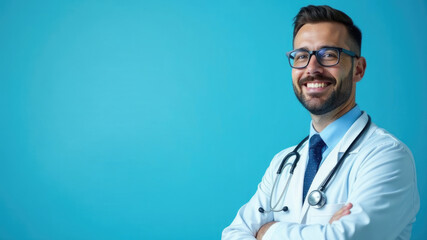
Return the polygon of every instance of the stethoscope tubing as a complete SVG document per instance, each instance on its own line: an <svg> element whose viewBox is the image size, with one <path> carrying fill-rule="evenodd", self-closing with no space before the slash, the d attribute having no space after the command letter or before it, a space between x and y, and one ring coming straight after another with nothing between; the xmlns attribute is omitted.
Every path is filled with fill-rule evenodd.
<svg viewBox="0 0 427 240"><path fill-rule="evenodd" d="M291 177L292 177L293 173L289 173L289 175L287 178L286 184L284 188L284 189L278 199L282 199L282 198L286 192L287 192ZM283 210L281 209L279 210L275 208L279 205L280 201L277 201L275 205L273 207L273 197L271 193L270 200L271 211L278 212ZM281 177L276 177L272 190L272 192L273 194L276 187L277 185L278 187L278 182L280 178ZM283 167L284 169L288 164L292 168L293 163L286 163Z"/></svg>
<svg viewBox="0 0 427 240"><path fill-rule="evenodd" d="M274 212L287 211L288 209L286 205L283 209L276 209L276 208L286 193L288 189L289 183L295 169L298 163L300 158L300 154L298 152L304 143L308 140L309 136L306 136L295 148L284 157L278 169L276 178L273 184L273 187L270 196L270 211L265 211L262 207L258 208L261 213L268 212ZM341 166L353 147L355 143L357 143L362 135L363 135L371 124L371 119L368 114L368 121L364 127L346 150L337 163L322 183L317 190L315 190L309 194L309 196L315 192L317 192L323 196L317 204L313 204L309 202L310 206L319 208L323 207L326 202L326 197L324 193L330 181L335 174ZM273 207L273 195L274 191L278 184L278 181L283 171L288 165L291 165L288 177L286 182L285 187L278 199L279 199ZM293 156L295 156L293 163L288 163L289 159Z"/></svg>
<svg viewBox="0 0 427 240"><path fill-rule="evenodd" d="M295 159L292 165L290 172L291 173L293 174L293 172L300 158L300 153L299 155L298 151L304 143L308 140L309 136L307 136L289 153L288 153L282 161L278 169L277 173L279 176L282 172L285 164L288 162L289 158L295 155L296 158Z"/></svg>
<svg viewBox="0 0 427 240"><path fill-rule="evenodd" d="M368 116L368 121L362 130L352 142L348 148L346 150L335 166L331 171L327 177L322 183L318 189L319 191L324 192L326 189L326 187L332 178L338 170L343 163L345 158L346 158L352 149L355 143L357 143L360 138L366 131L370 125L371 123L371 119L369 115Z"/></svg>

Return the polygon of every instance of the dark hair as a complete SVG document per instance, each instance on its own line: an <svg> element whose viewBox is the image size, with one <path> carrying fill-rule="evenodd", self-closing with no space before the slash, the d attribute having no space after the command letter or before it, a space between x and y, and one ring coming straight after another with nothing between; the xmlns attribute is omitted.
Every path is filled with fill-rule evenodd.
<svg viewBox="0 0 427 240"><path fill-rule="evenodd" d="M330 7L326 5L320 6L309 5L300 9L299 13L295 16L294 21L294 25L293 40L302 26L308 23L329 22L334 22L341 23L345 26L347 30L351 40L355 43L358 49L353 49L360 53L361 49L362 33L358 27L354 25L353 21L348 15L341 11Z"/></svg>

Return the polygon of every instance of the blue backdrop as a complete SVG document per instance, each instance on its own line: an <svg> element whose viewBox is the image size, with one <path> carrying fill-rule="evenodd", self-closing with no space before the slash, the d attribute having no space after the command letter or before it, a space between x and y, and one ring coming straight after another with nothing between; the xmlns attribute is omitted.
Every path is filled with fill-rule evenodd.
<svg viewBox="0 0 427 240"><path fill-rule="evenodd" d="M309 115L296 99L292 90L290 70L284 54L292 48L292 19L301 7L313 2L307 1L264 1L242 0L196 1L33 1L1 0L0 6L0 239L219 239L222 229L231 222L240 206L249 200L274 154L286 147L295 144L308 133ZM427 4L426 0L377 2L368 0L354 1L316 1L315 4L328 4L349 14L364 33L362 56L366 56L368 65L365 77L358 85L357 101L360 107L371 115L374 122L392 132L412 149L417 166L418 182L422 204L413 232L413 239L422 239L426 236L427 212L423 201L427 196L426 154L427 114L426 102Z"/></svg>

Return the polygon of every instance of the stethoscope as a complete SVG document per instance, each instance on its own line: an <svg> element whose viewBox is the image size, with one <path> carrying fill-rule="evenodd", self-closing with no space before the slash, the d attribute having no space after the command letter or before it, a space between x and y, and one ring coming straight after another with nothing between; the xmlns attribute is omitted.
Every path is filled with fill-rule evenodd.
<svg viewBox="0 0 427 240"><path fill-rule="evenodd" d="M290 152L284 157L278 169L276 178L274 182L272 190L270 196L270 210L267 211L261 207L257 210L262 213L277 212L284 211L282 212L286 212L290 209L286 206L282 208L277 208L280 202L280 199L284 199L288 189L290 181L293 175L294 169L295 169L300 158L299 150L306 141L308 140L309 136L307 136ZM328 184L332 178L336 173L348 155L353 146L359 139L368 128L371 122L371 119L368 115L368 120L366 124L362 130L357 136L346 150L342 156L334 167L318 188L310 193L307 198L309 205L315 208L322 208L326 203L326 199L325 190ZM273 194L278 185L278 182L281 176L283 171L287 167L289 167L289 173L284 189L275 204L273 204ZM293 163L289 162L289 159L295 155Z"/></svg>

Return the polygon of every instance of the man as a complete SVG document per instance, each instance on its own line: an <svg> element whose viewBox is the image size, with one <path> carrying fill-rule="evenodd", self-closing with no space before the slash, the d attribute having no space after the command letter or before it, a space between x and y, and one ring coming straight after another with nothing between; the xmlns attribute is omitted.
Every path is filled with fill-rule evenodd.
<svg viewBox="0 0 427 240"><path fill-rule="evenodd" d="M294 91L298 99L309 112L312 118L309 139L298 146L283 150L274 157L261 182L255 195L239 211L233 222L223 231L222 239L366 239L410 239L412 224L419 209L419 201L413 157L409 149L393 136L370 121L370 117L359 109L355 101L356 83L363 78L366 67L366 60L361 55L361 32L353 23L352 19L342 12L327 6L308 6L302 8L294 19L293 50L287 54L291 66ZM299 154L299 161L292 171L292 165ZM285 157L288 161L284 165L280 166ZM284 170L278 174L279 167Z"/></svg>

